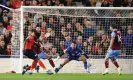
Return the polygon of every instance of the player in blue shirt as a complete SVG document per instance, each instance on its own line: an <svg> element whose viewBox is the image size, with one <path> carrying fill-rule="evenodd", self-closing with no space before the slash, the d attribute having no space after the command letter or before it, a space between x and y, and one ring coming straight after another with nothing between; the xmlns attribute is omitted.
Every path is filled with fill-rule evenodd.
<svg viewBox="0 0 133 80"><path fill-rule="evenodd" d="M57 67L55 69L56 74L62 67L72 60L83 61L84 63L84 68L85 68L87 72L89 72L88 67L87 59L84 55L84 53L81 49L76 46L76 41L73 41L70 47L69 47L63 52L67 54L67 58L65 59L63 63L62 63Z"/></svg>

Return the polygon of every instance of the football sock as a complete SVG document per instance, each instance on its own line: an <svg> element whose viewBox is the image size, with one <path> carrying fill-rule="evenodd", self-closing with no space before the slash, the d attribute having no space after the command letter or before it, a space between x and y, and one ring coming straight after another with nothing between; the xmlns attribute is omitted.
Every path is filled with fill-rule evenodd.
<svg viewBox="0 0 133 80"><path fill-rule="evenodd" d="M52 59L51 59L49 60L48 60L50 64L54 69L55 65Z"/></svg>
<svg viewBox="0 0 133 80"><path fill-rule="evenodd" d="M26 68L26 71L30 70L31 66L30 66Z"/></svg>
<svg viewBox="0 0 133 80"><path fill-rule="evenodd" d="M87 62L84 62L84 69L88 70L88 66Z"/></svg>
<svg viewBox="0 0 133 80"><path fill-rule="evenodd" d="M108 68L109 66L109 61L107 60L105 60L105 68Z"/></svg>
<svg viewBox="0 0 133 80"><path fill-rule="evenodd" d="M117 62L118 61L114 61L113 63L118 69L119 67L119 66Z"/></svg>
<svg viewBox="0 0 133 80"><path fill-rule="evenodd" d="M32 70L36 67L37 61L34 60L32 63L31 68L30 66L30 70Z"/></svg>
<svg viewBox="0 0 133 80"><path fill-rule="evenodd" d="M40 59L38 62L38 63L45 71L46 69L46 67Z"/></svg>

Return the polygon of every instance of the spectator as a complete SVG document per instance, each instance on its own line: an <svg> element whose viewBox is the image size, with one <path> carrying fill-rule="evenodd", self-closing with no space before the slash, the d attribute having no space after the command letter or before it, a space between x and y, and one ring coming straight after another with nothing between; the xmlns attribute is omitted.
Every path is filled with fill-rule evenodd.
<svg viewBox="0 0 133 80"><path fill-rule="evenodd" d="M60 1L58 0L54 1L54 0L52 0L53 2L52 1L52 5L59 6L60 5Z"/></svg>
<svg viewBox="0 0 133 80"><path fill-rule="evenodd" d="M94 37L94 42L97 43L95 42L100 42L103 34L105 33L101 30L100 30L98 31L97 31L96 35Z"/></svg>
<svg viewBox="0 0 133 80"><path fill-rule="evenodd" d="M132 51L133 53L133 31L132 30L128 30L126 37L125 35L123 39L123 43L126 49L126 55L133 55Z"/></svg>
<svg viewBox="0 0 133 80"><path fill-rule="evenodd" d="M33 0L32 2L32 6L38 6L38 4L37 0Z"/></svg>
<svg viewBox="0 0 133 80"><path fill-rule="evenodd" d="M102 4L101 3L101 7L109 7L110 4L105 0L104 0Z"/></svg>
<svg viewBox="0 0 133 80"><path fill-rule="evenodd" d="M78 34L78 32L74 32L72 36L72 40L77 40Z"/></svg>
<svg viewBox="0 0 133 80"><path fill-rule="evenodd" d="M24 3L22 4L26 6L31 6L31 0L23 0Z"/></svg>
<svg viewBox="0 0 133 80"><path fill-rule="evenodd" d="M94 42L94 40L92 36L90 36L88 40L88 45L92 47L95 45Z"/></svg>
<svg viewBox="0 0 133 80"><path fill-rule="evenodd" d="M7 29L10 33L12 31L13 21L14 20L10 20L10 21L7 27Z"/></svg>
<svg viewBox="0 0 133 80"><path fill-rule="evenodd" d="M5 44L4 40L3 42L2 40L0 43L0 55L7 55Z"/></svg>
<svg viewBox="0 0 133 80"><path fill-rule="evenodd" d="M51 30L50 35L47 39L50 43L54 44L55 42L54 38L55 40L56 36L55 38L55 31L53 30Z"/></svg>
<svg viewBox="0 0 133 80"><path fill-rule="evenodd" d="M123 5L123 7L133 7L133 1L131 0L124 0Z"/></svg>
<svg viewBox="0 0 133 80"><path fill-rule="evenodd" d="M11 55L11 44L8 44L7 46L6 53L7 51L7 55Z"/></svg>
<svg viewBox="0 0 133 80"><path fill-rule="evenodd" d="M83 31L83 27L79 24L81 23L76 23L76 28L79 36L82 36Z"/></svg>
<svg viewBox="0 0 133 80"><path fill-rule="evenodd" d="M88 45L88 54L93 55L92 50L92 46Z"/></svg>
<svg viewBox="0 0 133 80"><path fill-rule="evenodd" d="M102 7L100 6L104 7L103 6L102 0L98 0L96 3L96 7Z"/></svg>
<svg viewBox="0 0 133 80"><path fill-rule="evenodd" d="M3 16L1 17L7 17L8 15L8 10L4 9L6 10L3 10Z"/></svg>
<svg viewBox="0 0 133 80"><path fill-rule="evenodd" d="M44 32L45 32L46 28L46 22L44 22L46 21L42 22L41 27L41 31Z"/></svg>
<svg viewBox="0 0 133 80"><path fill-rule="evenodd" d="M12 0L11 4L12 2L12 7L15 9L20 8L22 4L21 5L21 0Z"/></svg>
<svg viewBox="0 0 133 80"><path fill-rule="evenodd" d="M51 53L52 56L55 57L57 56L57 48L52 48Z"/></svg>
<svg viewBox="0 0 133 80"><path fill-rule="evenodd" d="M4 41L4 35L0 35L0 41Z"/></svg>
<svg viewBox="0 0 133 80"><path fill-rule="evenodd" d="M92 54L95 55L101 55L102 54L102 50L100 46L100 42L96 42L96 45L92 47Z"/></svg>
<svg viewBox="0 0 133 80"><path fill-rule="evenodd" d="M101 45L102 51L102 55L105 55L107 52L109 45L109 39L107 35L105 34L102 35Z"/></svg>
<svg viewBox="0 0 133 80"><path fill-rule="evenodd" d="M122 5L123 0L113 0L113 7L121 7Z"/></svg>
<svg viewBox="0 0 133 80"><path fill-rule="evenodd" d="M40 41L41 39L41 41L45 39L46 39L45 32L41 32L41 34L39 38Z"/></svg>
<svg viewBox="0 0 133 80"><path fill-rule="evenodd" d="M3 19L3 25L6 29L9 24L9 20L7 16L4 16Z"/></svg>
<svg viewBox="0 0 133 80"><path fill-rule="evenodd" d="M65 48L66 50L69 46L70 48L70 46L72 42L71 43L71 38L72 37L68 36L64 38L66 39L64 43Z"/></svg>
<svg viewBox="0 0 133 80"><path fill-rule="evenodd" d="M88 45L86 40L84 43L83 41L83 50L85 54L88 54Z"/></svg>
<svg viewBox="0 0 133 80"><path fill-rule="evenodd" d="M68 23L66 29L67 27L68 35L72 36L72 28L70 23Z"/></svg>
<svg viewBox="0 0 133 80"><path fill-rule="evenodd" d="M60 17L59 21L60 25L61 26L65 26L65 21L63 17Z"/></svg>
<svg viewBox="0 0 133 80"><path fill-rule="evenodd" d="M0 36L2 33L3 35L6 30L6 28L4 27L2 22L0 22Z"/></svg>
<svg viewBox="0 0 133 80"><path fill-rule="evenodd" d="M76 4L72 1L74 0L65 0L64 6L75 6Z"/></svg>
<svg viewBox="0 0 133 80"><path fill-rule="evenodd" d="M133 30L133 28L131 24L130 24L127 26L127 30Z"/></svg>
<svg viewBox="0 0 133 80"><path fill-rule="evenodd" d="M10 43L11 43L12 34L7 30L6 30L4 34L4 38L5 46L6 46Z"/></svg>
<svg viewBox="0 0 133 80"><path fill-rule="evenodd" d="M88 7L94 6L92 1L92 3L91 4L91 0L83 0L83 5L86 6L90 6Z"/></svg>
<svg viewBox="0 0 133 80"><path fill-rule="evenodd" d="M83 35L84 39L88 38L89 36L93 36L94 35L96 31L92 26L90 21L87 21L83 30Z"/></svg>
<svg viewBox="0 0 133 80"><path fill-rule="evenodd" d="M54 26L53 22L54 24L53 20L54 21L52 17L48 19L50 20L49 21L47 25L47 28L53 28Z"/></svg>
<svg viewBox="0 0 133 80"><path fill-rule="evenodd" d="M35 33L38 40L41 34L41 30L40 27L36 27L36 33Z"/></svg>
<svg viewBox="0 0 133 80"><path fill-rule="evenodd" d="M77 39L77 46L82 49L83 49L82 38L82 36L78 36Z"/></svg>
<svg viewBox="0 0 133 80"><path fill-rule="evenodd" d="M60 41L59 51L58 51L60 56L63 54L65 53L63 52L65 49L64 45L64 41Z"/></svg>

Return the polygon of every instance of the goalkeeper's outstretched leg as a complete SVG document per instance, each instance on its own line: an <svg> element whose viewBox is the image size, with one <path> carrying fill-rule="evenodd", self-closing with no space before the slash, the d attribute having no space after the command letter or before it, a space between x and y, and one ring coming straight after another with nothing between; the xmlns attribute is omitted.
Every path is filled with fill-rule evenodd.
<svg viewBox="0 0 133 80"><path fill-rule="evenodd" d="M62 64L58 64L60 65L56 67L54 71L56 72L54 73L58 73L58 72L61 68L72 60L83 61L84 63L84 67L87 72L89 72L88 66L87 59L84 55L84 53L81 49L76 46L76 42L74 41L73 41L70 47L66 50L65 51L64 53L68 54L67 55L67 60L66 58Z"/></svg>

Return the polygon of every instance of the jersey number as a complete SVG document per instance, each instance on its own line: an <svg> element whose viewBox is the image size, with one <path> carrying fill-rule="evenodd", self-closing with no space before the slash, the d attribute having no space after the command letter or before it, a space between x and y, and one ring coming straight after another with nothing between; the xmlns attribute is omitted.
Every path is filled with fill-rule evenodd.
<svg viewBox="0 0 133 80"><path fill-rule="evenodd" d="M121 38L118 34L118 42L121 42Z"/></svg>

